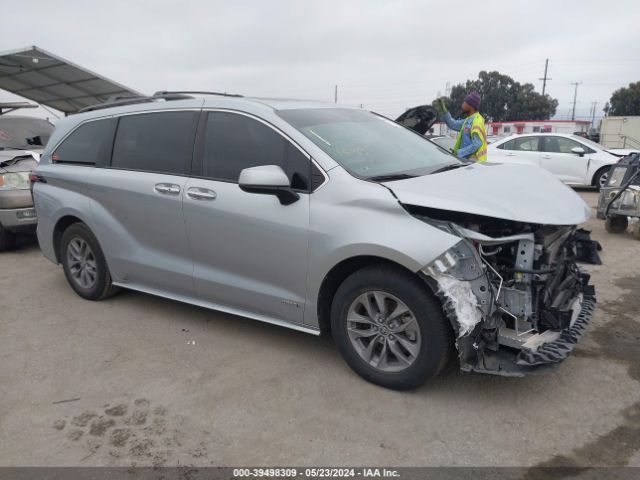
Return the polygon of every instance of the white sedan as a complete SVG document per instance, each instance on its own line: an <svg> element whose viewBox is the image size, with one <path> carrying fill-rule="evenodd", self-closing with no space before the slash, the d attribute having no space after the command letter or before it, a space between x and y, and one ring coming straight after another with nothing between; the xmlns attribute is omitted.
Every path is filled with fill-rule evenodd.
<svg viewBox="0 0 640 480"><path fill-rule="evenodd" d="M533 133L527 134L514 135L498 140L488 146L488 161L494 163L515 163L536 165L549 171L566 184L581 185L601 187L605 185L610 167L618 161L619 157L607 152L601 145L581 137L569 134L547 133Z"/></svg>

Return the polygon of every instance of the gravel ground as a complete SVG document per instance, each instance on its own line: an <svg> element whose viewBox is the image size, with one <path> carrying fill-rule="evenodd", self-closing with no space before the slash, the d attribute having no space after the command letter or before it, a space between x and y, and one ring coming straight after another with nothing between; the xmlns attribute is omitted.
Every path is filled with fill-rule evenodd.
<svg viewBox="0 0 640 480"><path fill-rule="evenodd" d="M603 245L603 266L588 266L597 289L598 305L595 321L572 356L553 374L515 379L451 372L413 393L392 392L367 383L348 370L332 341L131 291L100 303L82 301L67 285L61 269L43 259L34 240L23 241L17 251L0 254L0 466L188 465L379 465L402 466L484 465L526 466L545 465L640 465L640 291L640 243L629 234L613 235L604 232L603 222L593 219L585 225ZM583 190L579 193L594 207L597 193Z"/></svg>

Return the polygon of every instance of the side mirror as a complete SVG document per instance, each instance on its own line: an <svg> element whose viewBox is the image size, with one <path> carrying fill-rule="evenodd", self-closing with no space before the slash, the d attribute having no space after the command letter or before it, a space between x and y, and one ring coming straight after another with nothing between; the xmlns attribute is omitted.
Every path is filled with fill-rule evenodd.
<svg viewBox="0 0 640 480"><path fill-rule="evenodd" d="M282 168L276 165L263 165L244 169L240 172L239 181L239 187L244 191L249 193L264 194L276 195L282 205L288 205L293 203L299 199L299 194L292 190L288 177Z"/></svg>
<svg viewBox="0 0 640 480"><path fill-rule="evenodd" d="M573 147L571 150L571 152L580 156L581 157L585 154L585 150L581 147Z"/></svg>

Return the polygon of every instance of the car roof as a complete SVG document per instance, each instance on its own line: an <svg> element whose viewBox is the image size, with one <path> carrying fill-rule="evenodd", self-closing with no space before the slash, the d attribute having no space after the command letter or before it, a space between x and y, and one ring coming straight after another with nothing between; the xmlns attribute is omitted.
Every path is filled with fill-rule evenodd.
<svg viewBox="0 0 640 480"><path fill-rule="evenodd" d="M585 140L585 138L572 134L559 133L551 132L546 133L544 132L532 132L530 133L514 134L504 137L502 137L494 142L491 143L491 145L500 145L510 140L517 138L536 136L554 136L580 140L580 139Z"/></svg>
<svg viewBox="0 0 640 480"><path fill-rule="evenodd" d="M355 109L355 107L344 106L331 103L314 100L279 98L255 97L246 97L238 95L214 94L191 94L182 98L165 100L161 98L151 99L125 104L116 104L112 106L105 104L99 108L71 115L60 121L61 126L78 124L87 120L122 115L132 113L141 113L161 110L213 108L240 110L246 110L255 113L308 108L342 108Z"/></svg>

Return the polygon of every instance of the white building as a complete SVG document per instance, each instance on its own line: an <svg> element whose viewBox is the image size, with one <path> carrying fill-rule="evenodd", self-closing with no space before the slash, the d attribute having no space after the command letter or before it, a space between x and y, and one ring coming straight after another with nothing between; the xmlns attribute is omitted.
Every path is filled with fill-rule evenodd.
<svg viewBox="0 0 640 480"><path fill-rule="evenodd" d="M513 134L534 133L559 133L570 134L576 132L588 132L591 122L587 120L555 120L525 121L495 122L491 122L486 125L487 135L506 136Z"/></svg>
<svg viewBox="0 0 640 480"><path fill-rule="evenodd" d="M487 136L508 136L513 134L534 133L561 133L570 134L576 132L588 132L591 122L586 120L545 120L541 121L521 121L499 122L490 122L486 124ZM431 127L431 135L450 135L452 131L442 122L437 122Z"/></svg>
<svg viewBox="0 0 640 480"><path fill-rule="evenodd" d="M640 148L640 116L611 116L603 118L600 127L600 143L607 148L633 149Z"/></svg>

